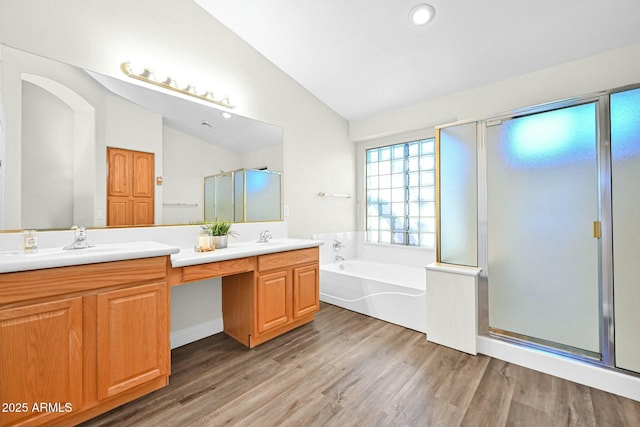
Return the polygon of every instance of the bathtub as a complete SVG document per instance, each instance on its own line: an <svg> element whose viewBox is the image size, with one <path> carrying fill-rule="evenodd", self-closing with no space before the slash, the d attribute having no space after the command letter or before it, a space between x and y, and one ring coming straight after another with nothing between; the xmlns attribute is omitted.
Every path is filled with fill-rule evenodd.
<svg viewBox="0 0 640 427"><path fill-rule="evenodd" d="M320 300L338 306L418 331L426 333L426 276L424 268L374 262L357 259L348 259L343 262L334 262L320 266Z"/></svg>

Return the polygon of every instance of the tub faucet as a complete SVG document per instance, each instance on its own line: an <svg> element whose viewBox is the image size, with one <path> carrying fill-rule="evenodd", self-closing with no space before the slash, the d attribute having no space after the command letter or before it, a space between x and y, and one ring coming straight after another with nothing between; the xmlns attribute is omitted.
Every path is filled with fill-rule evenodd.
<svg viewBox="0 0 640 427"><path fill-rule="evenodd" d="M335 261L344 262L345 260L345 258L339 255L336 255L335 257Z"/></svg>
<svg viewBox="0 0 640 427"><path fill-rule="evenodd" d="M82 249L91 247L95 246L87 243L86 226L77 226L75 225L70 228L74 230L74 239L73 243L63 248L65 250Z"/></svg>
<svg viewBox="0 0 640 427"><path fill-rule="evenodd" d="M267 243L272 237L271 232L270 234L269 230L265 230L260 233L258 243Z"/></svg>
<svg viewBox="0 0 640 427"><path fill-rule="evenodd" d="M338 239L334 239L333 243L332 247L333 246L334 251L339 251L346 246L342 241Z"/></svg>

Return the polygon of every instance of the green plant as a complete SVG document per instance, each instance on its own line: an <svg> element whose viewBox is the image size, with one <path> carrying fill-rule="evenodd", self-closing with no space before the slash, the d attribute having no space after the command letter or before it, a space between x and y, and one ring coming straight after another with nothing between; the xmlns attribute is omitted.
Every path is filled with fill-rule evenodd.
<svg viewBox="0 0 640 427"><path fill-rule="evenodd" d="M235 232L230 231L231 225L232 225L230 221L220 221L217 220L209 222L203 222L200 227L207 232L211 236L221 236L230 235L234 236Z"/></svg>

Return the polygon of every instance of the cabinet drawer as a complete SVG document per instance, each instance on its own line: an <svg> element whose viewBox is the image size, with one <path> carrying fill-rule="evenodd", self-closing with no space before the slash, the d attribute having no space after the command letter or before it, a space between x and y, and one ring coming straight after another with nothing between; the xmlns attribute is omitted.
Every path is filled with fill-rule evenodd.
<svg viewBox="0 0 640 427"><path fill-rule="evenodd" d="M166 273L166 257L159 257L89 264L0 274L0 305L33 299L93 290L99 288L156 279L164 280Z"/></svg>
<svg viewBox="0 0 640 427"><path fill-rule="evenodd" d="M274 269L285 268L298 264L314 262L318 262L319 258L319 250L318 247L303 249L258 256L258 271L265 271Z"/></svg>
<svg viewBox="0 0 640 427"><path fill-rule="evenodd" d="M255 257L248 257L246 258L242 258L220 261L197 265L187 266L183 267L182 281L186 282L217 277L221 277L251 271L255 269Z"/></svg>

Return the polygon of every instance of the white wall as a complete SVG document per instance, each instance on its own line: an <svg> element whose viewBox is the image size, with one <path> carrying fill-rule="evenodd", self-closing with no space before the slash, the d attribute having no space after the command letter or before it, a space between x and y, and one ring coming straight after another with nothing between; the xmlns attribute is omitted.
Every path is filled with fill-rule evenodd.
<svg viewBox="0 0 640 427"><path fill-rule="evenodd" d="M359 141L420 129L429 128L459 120L478 119L486 118L511 110L531 106L640 82L640 43L630 46L548 68L543 70L461 92L433 100L386 112L361 120L350 123L349 130L352 140Z"/></svg>
<svg viewBox="0 0 640 427"><path fill-rule="evenodd" d="M74 167L73 112L71 108L55 96L36 85L23 81L22 90L22 113L23 123L28 123L22 130L22 189L30 189L22 194L22 228L69 228L73 223L73 195Z"/></svg>
<svg viewBox="0 0 640 427"><path fill-rule="evenodd" d="M96 197L99 207L103 205L106 213L106 197L107 161L106 157L107 147L112 147L144 152L154 154L154 176L163 176L163 119L161 115L151 111L113 94L106 93L105 114L104 145L97 143L96 148L96 177L97 175ZM155 185L154 201L154 223L163 225L163 187ZM107 225L105 220L102 225Z"/></svg>
<svg viewBox="0 0 640 427"><path fill-rule="evenodd" d="M155 1L151 0L118 0L110 1L58 0L54 2L31 0L3 0L0 4L0 42L21 49L113 76L120 76L119 64L127 60L138 61L155 69L166 70L186 80L209 87L228 87L238 106L234 112L282 127L284 136L284 203L290 207L289 231L292 236L308 238L312 233L351 229L355 227L355 203L353 199L335 207L317 196L318 191L355 193L355 147L349 140L347 122L310 94L298 84L190 0Z"/></svg>
<svg viewBox="0 0 640 427"><path fill-rule="evenodd" d="M242 153L242 164L244 168L251 168L253 169L267 167L269 171L282 172L283 170L283 158L282 147L278 145L272 145L261 149Z"/></svg>
<svg viewBox="0 0 640 427"><path fill-rule="evenodd" d="M169 206L164 208L164 224L182 224L203 220L203 177L217 174L222 170L233 170L241 167L240 154L206 142L168 126L164 126L164 155L168 160L165 165L163 181L165 203L172 204L180 203L187 204L198 204L198 207L183 207Z"/></svg>
<svg viewBox="0 0 640 427"><path fill-rule="evenodd" d="M82 141L74 141L95 124L88 125L87 116L93 113L84 110L85 106L100 106L104 104L104 95L95 81L80 71L68 66L13 49L3 49L3 97L6 116L6 142L3 166L6 181L5 194L5 229L21 229L21 193L24 186L22 182L22 149L21 144L23 127L29 131L34 124L23 121L22 94L23 81L38 77L38 84L56 85L54 92L70 106L74 113L73 122L73 129L69 131L65 137L74 140L73 150L61 149L59 154L71 156L77 159L89 155L93 159L93 152L78 151L78 146ZM84 187L90 184L95 186L95 176L85 176L83 184L73 190L86 190ZM74 169L78 168L78 162L74 161ZM47 87L48 92L54 88ZM78 118L82 119L79 125Z"/></svg>

